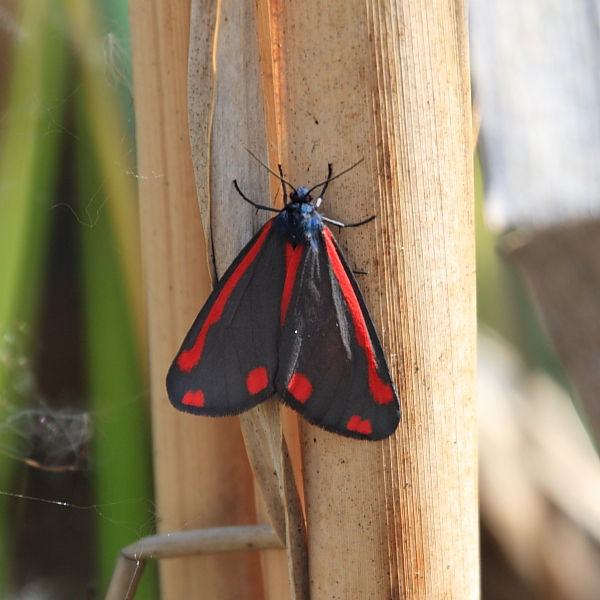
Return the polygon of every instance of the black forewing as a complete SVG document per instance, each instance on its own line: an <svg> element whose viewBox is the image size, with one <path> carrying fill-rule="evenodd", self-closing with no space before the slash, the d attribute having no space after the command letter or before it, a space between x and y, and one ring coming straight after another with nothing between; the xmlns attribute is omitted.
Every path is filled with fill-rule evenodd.
<svg viewBox="0 0 600 600"><path fill-rule="evenodd" d="M171 403L180 410L205 416L221 416L235 414L252 407L273 394L278 361L277 349L280 332L279 313L285 270L284 240L273 224L273 218L256 235L241 252L218 283L190 329L167 375L167 390ZM195 364L194 347L202 333L206 326L200 361ZM249 390L248 376L253 372L254 376Z"/></svg>
<svg viewBox="0 0 600 600"><path fill-rule="evenodd" d="M374 440L386 438L396 430L399 420L399 405L382 348L375 329L353 274L332 236L333 245L350 285L343 288L329 259L323 234L318 234L314 247L307 244L299 269L287 316L282 331L279 350L279 368L276 380L276 389L286 403L299 412L310 422L327 430L349 437ZM354 294L356 303L364 318L369 342L373 350L378 376L383 384L391 387L393 398L385 404L375 402L369 385L369 372L365 350L360 346L346 294ZM300 380L291 385L300 391L301 402L288 390L294 374L300 374Z"/></svg>

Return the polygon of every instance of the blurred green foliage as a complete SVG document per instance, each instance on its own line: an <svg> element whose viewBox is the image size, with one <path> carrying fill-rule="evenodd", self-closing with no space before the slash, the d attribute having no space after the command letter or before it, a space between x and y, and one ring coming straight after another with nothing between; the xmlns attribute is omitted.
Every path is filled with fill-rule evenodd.
<svg viewBox="0 0 600 600"><path fill-rule="evenodd" d="M96 596L102 596L119 549L154 530L152 494L150 437L136 188L127 9L126 0L22 0L16 4L5 55L9 59L0 125L0 357L0 492L21 493L13 487L15 469L23 468L28 456L18 456L20 430L3 426L21 412L37 408L40 404L34 360L45 285L57 285L46 281L50 254L49 240L57 210L70 210L75 236L79 277L70 284L80 286L80 315L83 343L85 394L93 430L90 463L95 512ZM8 524L13 519L14 503L0 494L0 599L8 594L12 560ZM157 598L156 576L149 569L136 598Z"/></svg>

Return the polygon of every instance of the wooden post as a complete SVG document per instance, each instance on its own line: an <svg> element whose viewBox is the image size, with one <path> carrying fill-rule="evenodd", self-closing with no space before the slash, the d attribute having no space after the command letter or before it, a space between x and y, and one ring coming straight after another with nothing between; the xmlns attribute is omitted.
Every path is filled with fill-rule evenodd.
<svg viewBox="0 0 600 600"><path fill-rule="evenodd" d="M206 259L206 247L199 213L188 132L187 79L190 6L188 0L130 0L139 188L141 205L142 235L148 310L157 514L159 531L165 533L194 528L254 523L255 519L252 479L237 419L196 419L174 410L167 400L164 381L167 370L186 332L211 289L211 282ZM260 558L254 553L171 559L160 564L162 597L175 600L194 598L261 598Z"/></svg>
<svg viewBox="0 0 600 600"><path fill-rule="evenodd" d="M469 71L465 6L462 1L418 0L351 0L332 2L284 0L271 5L275 74L281 155L289 180L310 186L323 178L329 161L338 172L362 157L366 162L330 186L323 209L330 217L352 223L375 213L375 223L337 236L353 267L370 272L359 280L385 347L401 398L403 418L395 438L379 443L362 443L337 437L303 423L302 442L312 600L331 598L476 599L479 594L475 387L476 336L472 148Z"/></svg>

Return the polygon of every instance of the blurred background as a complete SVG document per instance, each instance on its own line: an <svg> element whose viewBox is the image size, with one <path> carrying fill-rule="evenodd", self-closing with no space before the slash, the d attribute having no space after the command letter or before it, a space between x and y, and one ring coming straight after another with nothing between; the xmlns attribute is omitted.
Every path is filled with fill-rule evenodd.
<svg viewBox="0 0 600 600"><path fill-rule="evenodd" d="M62 599L101 598L119 549L154 530L143 302L137 207L133 108L127 5L125 0L2 0L0 12L0 331L0 598ZM157 598L155 573L143 579L139 598Z"/></svg>
<svg viewBox="0 0 600 600"><path fill-rule="evenodd" d="M126 0L0 0L0 567L0 599L101 599L119 549L154 531L143 286L140 255L129 37ZM595 253L599 174L598 14L591 2L473 0L470 4L474 126L479 142L475 163L479 341L479 364L482 591L483 600L518 599L590 600L600 598L600 468L594 443L598 344L596 312L600 250ZM148 567L136 598L157 598L156 569Z"/></svg>

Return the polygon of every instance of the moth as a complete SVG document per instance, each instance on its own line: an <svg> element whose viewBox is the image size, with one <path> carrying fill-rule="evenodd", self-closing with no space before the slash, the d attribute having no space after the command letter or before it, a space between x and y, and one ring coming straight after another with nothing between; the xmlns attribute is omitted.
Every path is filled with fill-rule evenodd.
<svg viewBox="0 0 600 600"><path fill-rule="evenodd" d="M242 198L257 209L277 212L247 244L221 278L191 327L169 370L166 383L169 400L179 410L202 416L224 416L237 414L253 407L274 395L310 422L330 432L357 439L382 440L396 431L400 417L399 401L378 336L354 275L327 224L352 227L363 225L374 218L348 225L324 217L318 211L329 183L350 169L333 177L330 164L327 179L310 189L293 186L284 179L281 167L279 177L283 185L284 207L280 210L258 204L243 194L235 180L234 186ZM322 186L321 192L314 203L312 191Z"/></svg>

